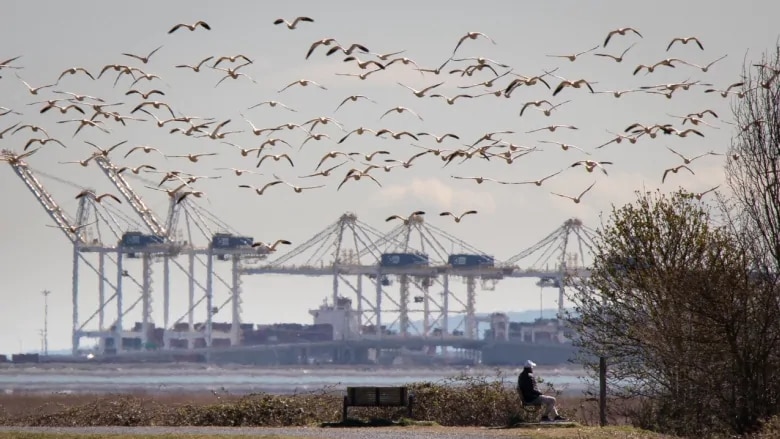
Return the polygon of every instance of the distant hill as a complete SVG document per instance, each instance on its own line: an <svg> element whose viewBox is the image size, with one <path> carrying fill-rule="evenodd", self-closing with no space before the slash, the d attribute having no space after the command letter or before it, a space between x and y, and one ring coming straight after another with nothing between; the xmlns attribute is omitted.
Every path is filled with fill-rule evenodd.
<svg viewBox="0 0 780 439"><path fill-rule="evenodd" d="M549 319L554 319L557 315L557 308L550 309L517 311L512 311L506 312L510 322L523 322L530 323L540 318ZM462 331L465 327L464 314L448 317L448 327L450 331L457 329ZM412 333L421 332L423 324L422 320L409 322L413 329L409 329ZM480 332L479 336L481 339L482 333L488 326L484 323L479 323ZM393 330L399 330L397 322L387 328ZM486 317L491 313L477 313L477 317Z"/></svg>

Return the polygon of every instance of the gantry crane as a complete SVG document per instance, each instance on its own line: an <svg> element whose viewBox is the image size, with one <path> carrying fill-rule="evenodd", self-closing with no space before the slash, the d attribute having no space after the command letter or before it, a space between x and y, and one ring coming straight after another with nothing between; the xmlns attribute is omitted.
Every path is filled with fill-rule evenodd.
<svg viewBox="0 0 780 439"><path fill-rule="evenodd" d="M543 239L504 262L502 266L512 270L507 276L520 278L527 277L540 279L538 285L542 287L554 287L558 289L558 318L560 323L564 310L565 289L568 278L578 279L589 277L590 271L586 266L587 254L592 253L595 234L593 230L585 226L579 218L570 218ZM539 255L535 261L523 267L517 264L533 255Z"/></svg>
<svg viewBox="0 0 780 439"><path fill-rule="evenodd" d="M381 335L382 324L380 306L383 297L390 297L383 288L388 285L385 277L378 274L377 268L382 252L381 247L388 244L387 238L378 230L359 220L356 214L348 212L343 214L334 222L298 246L261 266L243 268L240 273L244 275L263 274L275 274L332 277L332 303L337 303L342 296L341 285L346 285L356 296L355 311L358 329L345 337L355 337L360 335L361 328ZM372 280L375 288L375 299L371 300L364 292L363 282L366 277ZM297 264L292 263L296 258L302 261ZM355 276L354 281L349 278Z"/></svg>
<svg viewBox="0 0 780 439"><path fill-rule="evenodd" d="M0 159L7 162L36 198L50 217L73 245L72 286L72 351L75 356L78 352L81 337L103 337L111 334L104 330L104 307L116 298L117 304L117 333L121 333L121 325L122 315L126 312L123 308L121 297L121 289L122 275L117 276L117 282L115 286L105 275L105 258L112 253L116 253L118 248L104 245L99 239L88 239L86 226L92 204L92 200L86 196L80 199L75 221L70 219L63 209L59 206L23 160L19 159L17 154L9 150L1 150ZM99 275L99 296L100 308L85 323L79 324L79 264L80 260ZM98 314L99 322L99 327L97 331L85 331L84 328L95 315ZM98 253L99 260L97 268L85 257L83 253ZM111 297L105 299L105 284L109 285L115 292Z"/></svg>
<svg viewBox="0 0 780 439"><path fill-rule="evenodd" d="M219 310L228 302L232 303L232 320L229 338L232 345L240 344L240 324L241 320L240 295L239 261L242 255L256 255L256 251L252 248L250 242L237 248L215 250L214 245L217 240L217 235L212 236L212 244L204 248L195 248L191 236L187 243L175 243L175 229L181 211L189 200L180 203L175 195L169 197L169 208L165 224L161 221L134 190L106 155L98 154L93 158L104 173L128 202L134 211L144 222L154 237L161 237L163 246L147 246L148 251L139 250L142 255L145 291L150 298L151 267L150 262L153 255L161 255L163 262L163 324L165 331L164 344L167 349L172 338L186 338L190 349L194 347L195 338L202 336L207 347L211 347L213 339L213 321L214 309ZM170 266L171 261L188 275L189 307L188 312L171 325L169 321L170 295ZM231 291L230 298L219 307L214 307L213 300L214 256L224 259L228 255L232 263L232 284L230 285L217 276L220 281L229 287ZM195 329L193 312L195 307L201 302L194 299L194 289L197 284L203 291L206 304L206 321L203 335ZM206 285L204 286L195 280L195 262L198 255L206 256ZM148 331L147 326L152 310L144 306L143 337L147 337ZM183 253L189 257L187 270L174 258ZM188 331L182 331L179 325L186 315Z"/></svg>
<svg viewBox="0 0 780 439"><path fill-rule="evenodd" d="M403 255L417 255L412 266L401 269L389 266L391 261L385 260L384 269L388 274L397 274L401 290L398 317L401 335L409 334L410 325L409 318L409 285L415 285L422 291L423 295L414 297L414 303L423 303L423 330L421 335L425 337L439 334L463 336L469 339L477 339L476 292L478 279L483 280L483 289L487 281L492 281L491 288L495 288L495 282L502 278L506 269L494 266L494 258L486 253L425 221L423 215L412 215L388 233L386 237L402 244L389 249L399 256L399 262L404 259ZM449 321L451 311L449 302L451 298L465 307L454 314L464 314L463 331L453 328L450 334ZM464 303L451 289L450 280L452 276L462 277L466 284L466 297ZM443 288L440 304L429 293L430 287L438 284ZM438 315L432 316L431 303ZM433 267L433 275L424 274Z"/></svg>

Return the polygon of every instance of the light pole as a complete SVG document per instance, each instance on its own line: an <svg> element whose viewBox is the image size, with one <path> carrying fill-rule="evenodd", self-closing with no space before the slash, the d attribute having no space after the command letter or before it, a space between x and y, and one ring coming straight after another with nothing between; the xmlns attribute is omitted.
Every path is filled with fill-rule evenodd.
<svg viewBox="0 0 780 439"><path fill-rule="evenodd" d="M48 290L45 290L41 293L44 297L44 318L43 341L43 351L44 356L48 356L48 296L52 293Z"/></svg>

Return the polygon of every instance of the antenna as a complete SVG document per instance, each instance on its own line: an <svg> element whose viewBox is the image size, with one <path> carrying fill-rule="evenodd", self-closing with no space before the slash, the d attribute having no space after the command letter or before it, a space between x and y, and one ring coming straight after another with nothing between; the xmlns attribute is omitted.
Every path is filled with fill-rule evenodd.
<svg viewBox="0 0 780 439"><path fill-rule="evenodd" d="M43 339L43 355L48 357L48 296L52 293L48 289L41 292L44 298L44 327L42 335Z"/></svg>

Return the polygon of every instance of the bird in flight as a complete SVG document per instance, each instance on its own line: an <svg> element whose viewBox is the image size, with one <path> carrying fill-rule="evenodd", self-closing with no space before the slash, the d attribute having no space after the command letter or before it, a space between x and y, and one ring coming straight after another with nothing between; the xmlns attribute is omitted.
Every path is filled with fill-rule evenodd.
<svg viewBox="0 0 780 439"><path fill-rule="evenodd" d="M520 182L516 184L534 184L538 187L542 185L544 181L556 176L563 172L563 170L561 170L554 173L540 179L532 181L530 181Z"/></svg>
<svg viewBox="0 0 780 439"><path fill-rule="evenodd" d="M682 159L685 165L689 165L690 164L695 160L702 157L712 155L719 155L716 153L711 151L689 158L667 146L667 149Z"/></svg>
<svg viewBox="0 0 780 439"><path fill-rule="evenodd" d="M250 185L240 185L237 187L242 188L247 188L252 189L255 191L257 195L263 195L264 191L268 188L275 185L283 183L283 181L278 179L265 184L262 188L258 188L254 186Z"/></svg>
<svg viewBox="0 0 780 439"><path fill-rule="evenodd" d="M620 56L615 56L610 54L602 53L594 53L594 56L606 57L610 58L619 63L623 61L623 58L628 51L633 47L634 47L636 43L633 43L627 48L622 52Z"/></svg>
<svg viewBox="0 0 780 439"><path fill-rule="evenodd" d="M317 176L326 176L324 177L330 176L332 171L347 163L346 161L331 167L322 171L300 177L298 178L309 178Z"/></svg>
<svg viewBox="0 0 780 439"><path fill-rule="evenodd" d="M215 156L218 154L216 153L199 153L197 154L175 155L167 155L168 158L186 158L191 162L196 163L199 161L200 157L211 156Z"/></svg>
<svg viewBox="0 0 780 439"><path fill-rule="evenodd" d="M576 149L588 155L590 155L590 153L586 151L581 148L574 145L560 142L556 141L552 141L540 140L539 143L554 144L558 145L565 151L569 150L570 149Z"/></svg>
<svg viewBox="0 0 780 439"><path fill-rule="evenodd" d="M120 174L124 172L129 170L129 171L138 176L142 169L148 169L152 171L156 171L158 169L153 166L145 164L143 164L133 168L125 166L120 168L116 170L116 174Z"/></svg>
<svg viewBox="0 0 780 439"><path fill-rule="evenodd" d="M184 64L174 66L177 68L187 68L192 69L195 73L200 72L201 67L207 62L214 58L214 56L210 56L206 58L205 58L195 65L190 65Z"/></svg>
<svg viewBox="0 0 780 439"><path fill-rule="evenodd" d="M105 198L109 198L121 204L121 200L113 194L107 193L102 194L98 196L93 190L85 189L75 196L76 200L84 197L88 197L93 199L99 203Z"/></svg>
<svg viewBox="0 0 780 439"><path fill-rule="evenodd" d="M346 98L338 105L334 111L334 113L340 109L344 104L350 101L355 102L359 99L365 99L373 103L377 102L363 95L351 95Z"/></svg>
<svg viewBox="0 0 780 439"><path fill-rule="evenodd" d="M269 154L267 154L262 156L259 160L256 166L258 169L260 166L266 159L271 158L275 161L279 161L284 158L285 159L290 163L290 165L294 167L294 164L292 160L289 156L288 154L284 153L275 155Z"/></svg>
<svg viewBox="0 0 780 439"><path fill-rule="evenodd" d="M296 29L297 24L300 22L315 22L312 18L304 16L299 16L301 17L296 17L291 23L283 18L276 19L273 23L274 25L285 24L289 30Z"/></svg>
<svg viewBox="0 0 780 439"><path fill-rule="evenodd" d="M565 58L572 62L573 62L580 56L594 51L600 47L597 45L592 48L584 51L573 54L561 55L545 55L548 57Z"/></svg>
<svg viewBox="0 0 780 439"><path fill-rule="evenodd" d="M168 32L168 34L172 34L177 30L181 28L186 28L191 31L193 31L199 26L207 30L211 30L210 25L204 21L200 20L192 24L179 23L172 27Z"/></svg>
<svg viewBox="0 0 780 439"><path fill-rule="evenodd" d="M215 168L215 170L231 170L237 176L241 176L246 173L248 174L263 175L256 172L250 170L246 170L230 167L232 168Z"/></svg>
<svg viewBox="0 0 780 439"><path fill-rule="evenodd" d="M443 216L452 216L454 220L456 223L460 223L463 217L467 215L473 215L478 213L478 211L476 210L468 210L459 215L457 215L453 213L448 211L442 212L438 215Z"/></svg>
<svg viewBox="0 0 780 439"><path fill-rule="evenodd" d="M289 245L293 244L289 241L284 239L280 239L271 244L260 242L256 242L252 244L253 249L259 247L263 250L268 252L272 252L276 251L278 245Z"/></svg>
<svg viewBox="0 0 780 439"><path fill-rule="evenodd" d="M416 211L411 213L408 217L400 216L402 215L392 215L388 217L385 221L388 222L396 219L402 221L403 221L404 225L408 225L411 220L419 216L425 215L425 211Z"/></svg>
<svg viewBox="0 0 780 439"><path fill-rule="evenodd" d="M293 189L295 193L301 193L305 190L314 189L325 187L325 185L322 185L303 187L295 185L283 180L276 175L274 174L274 178L275 178Z"/></svg>
<svg viewBox="0 0 780 439"><path fill-rule="evenodd" d="M615 35L625 36L628 32L632 32L637 35L641 38L643 38L640 32L635 29L631 27L623 27L610 31L605 39L604 44L603 42L603 47L607 48L606 47L611 38Z"/></svg>
<svg viewBox="0 0 780 439"><path fill-rule="evenodd" d="M152 56L153 55L163 47L162 45L151 51L148 55L144 56L141 56L129 53L123 53L122 55L134 58L140 60L143 64L147 64Z"/></svg>
<svg viewBox="0 0 780 439"><path fill-rule="evenodd" d="M381 187L381 183L368 173L368 169L363 171L356 169L350 169L347 173L342 181L337 188L338 191L349 179L353 180L358 181L365 177L366 177L374 181L377 185Z"/></svg>
<svg viewBox="0 0 780 439"><path fill-rule="evenodd" d="M720 185L714 187L703 192L687 194L688 198L694 198L698 200L701 200L704 196L705 195L716 190Z"/></svg>
<svg viewBox="0 0 780 439"><path fill-rule="evenodd" d="M272 101L265 101L254 105L248 108L248 110L251 109L261 106L266 105L268 105L272 107L280 106L292 112L296 112L298 111L292 108L291 108L284 104L280 102L271 100Z"/></svg>
<svg viewBox="0 0 780 439"><path fill-rule="evenodd" d="M305 87L311 84L323 90L327 90L328 89L324 87L318 83L314 81L306 79L300 79L289 84L277 92L280 93L293 86L294 85L299 85L303 87Z"/></svg>
<svg viewBox="0 0 780 439"><path fill-rule="evenodd" d="M729 55L724 55L720 57L703 66L697 65L697 64L685 61L680 61L684 64L700 69L702 72L707 73L710 67L716 63L726 58Z"/></svg>
<svg viewBox="0 0 780 439"><path fill-rule="evenodd" d="M154 151L162 155L165 155L160 150L154 147L148 146L137 146L132 148L125 154L124 158L126 158L132 153L140 150L147 154L152 152L153 151Z"/></svg>
<svg viewBox="0 0 780 439"><path fill-rule="evenodd" d="M612 164L614 163L605 161L601 162L590 160L581 160L583 161L578 161L572 164L570 167L574 167L578 166L583 165L588 173L592 172L597 167L603 171L606 176L607 172L603 165L606 164Z"/></svg>
<svg viewBox="0 0 780 439"><path fill-rule="evenodd" d="M692 175L696 175L695 174L688 166L684 165L680 165L678 166L666 169L663 174L661 182L664 183L667 176L670 172L675 173L675 174L682 169L688 170Z"/></svg>
<svg viewBox="0 0 780 439"><path fill-rule="evenodd" d="M487 35L481 32L469 32L462 36L459 40L452 53L453 57L454 56L459 47L463 44L462 43L468 39L475 40L479 37L482 37L489 40L495 45L497 45L495 41Z"/></svg>
<svg viewBox="0 0 780 439"><path fill-rule="evenodd" d="M389 114L395 111L397 113L408 112L412 114L418 118L419 120L423 121L423 118L418 114L412 110L406 107L401 106L397 106L388 110L380 116L380 120L381 119L388 114Z"/></svg>
<svg viewBox="0 0 780 439"><path fill-rule="evenodd" d="M591 83L584 79L580 79L573 81L563 79L559 84L553 92L553 96L555 96L563 90L564 88L569 87L577 89L581 88L583 84L593 93L594 91L592 87Z"/></svg>
<svg viewBox="0 0 780 439"><path fill-rule="evenodd" d="M676 37L671 40L666 49L666 51L670 51L669 50L675 42L679 42L683 44L687 44L692 41L696 43L702 51L703 50L704 50L703 46L701 42L697 37L693 36L689 37Z"/></svg>
<svg viewBox="0 0 780 439"><path fill-rule="evenodd" d="M440 82L424 88L420 90L417 90L413 88L398 82L398 85L400 85L412 91L414 95L418 97L421 97L425 96L425 93L437 87L441 86L445 82Z"/></svg>
<svg viewBox="0 0 780 439"><path fill-rule="evenodd" d="M39 91L44 89L53 87L57 85L57 83L50 84L37 87L32 86L21 78L17 73L16 75L17 79L19 79L27 88L31 95L38 95Z"/></svg>
<svg viewBox="0 0 780 439"><path fill-rule="evenodd" d="M579 204L580 203L582 198L596 183L597 182L594 182L589 186L581 193L578 196L574 197L567 195L551 192L551 194L564 198L566 198L572 200L575 204Z"/></svg>

